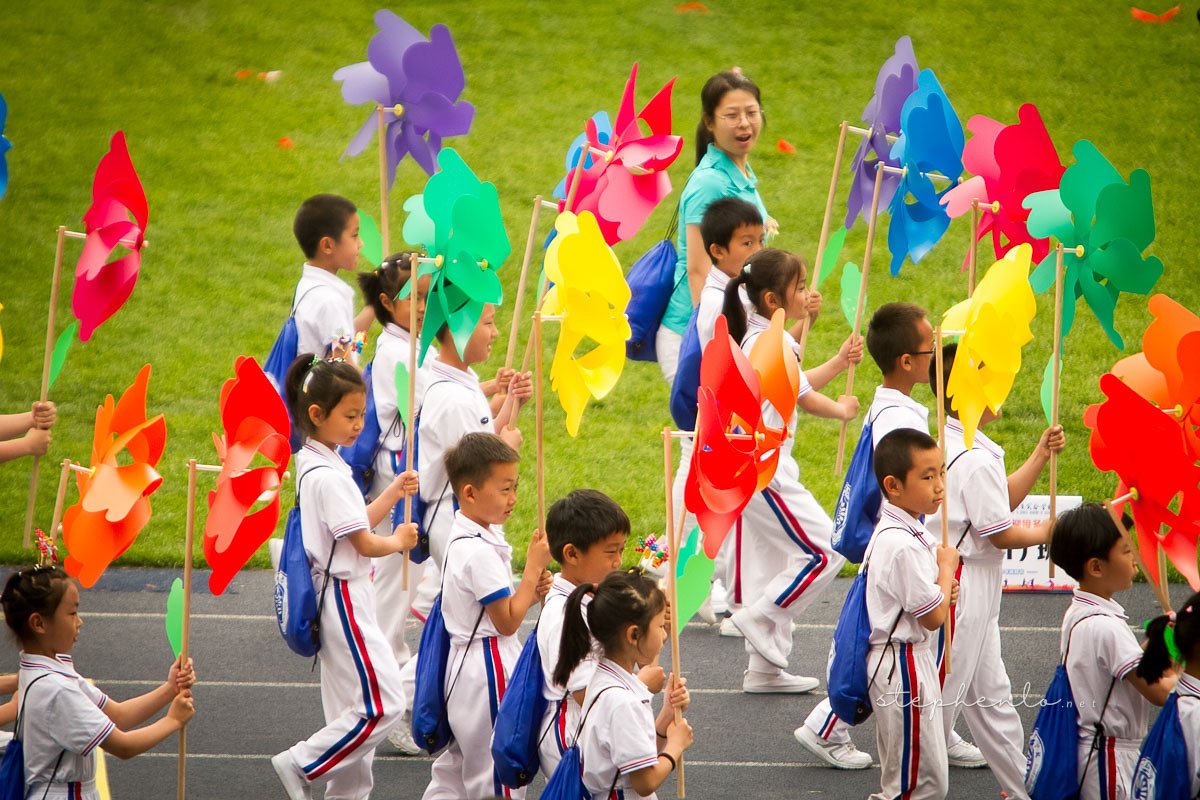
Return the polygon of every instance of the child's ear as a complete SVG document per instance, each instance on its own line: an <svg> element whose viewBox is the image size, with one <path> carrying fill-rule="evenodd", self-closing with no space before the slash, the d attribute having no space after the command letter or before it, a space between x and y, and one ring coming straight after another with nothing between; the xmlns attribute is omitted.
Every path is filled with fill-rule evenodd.
<svg viewBox="0 0 1200 800"><path fill-rule="evenodd" d="M308 415L311 421L315 425L320 425L324 420L325 416L321 408L318 404L310 404L308 408Z"/></svg>
<svg viewBox="0 0 1200 800"><path fill-rule="evenodd" d="M320 239L318 247L319 250L324 253L328 253L332 252L336 245L336 241L332 237L326 236Z"/></svg>
<svg viewBox="0 0 1200 800"><path fill-rule="evenodd" d="M714 264L726 257L728 253L727 248L717 243L714 243L708 246L708 251L710 258Z"/></svg>
<svg viewBox="0 0 1200 800"><path fill-rule="evenodd" d="M892 496L900 494L903 488L902 482L892 475L888 475L884 477L882 487L886 496L890 499Z"/></svg>
<svg viewBox="0 0 1200 800"><path fill-rule="evenodd" d="M1084 570L1085 574L1090 577L1101 577L1103 570L1103 560L1098 557L1092 557L1087 560Z"/></svg>
<svg viewBox="0 0 1200 800"><path fill-rule="evenodd" d="M477 495L476 489L472 484L468 483L463 486L461 490L457 493L459 496L460 504L465 501L468 502L475 502Z"/></svg>
<svg viewBox="0 0 1200 800"><path fill-rule="evenodd" d="M627 644L636 648L641 637L640 627L635 624L629 624L625 630L625 639Z"/></svg>
<svg viewBox="0 0 1200 800"><path fill-rule="evenodd" d="M44 634L46 630L45 620L41 613L35 612L28 617L28 624L31 631L36 634Z"/></svg>
<svg viewBox="0 0 1200 800"><path fill-rule="evenodd" d="M569 563L574 564L579 558L581 554L579 550L574 544L568 543L563 546L563 554L562 563L565 564Z"/></svg>

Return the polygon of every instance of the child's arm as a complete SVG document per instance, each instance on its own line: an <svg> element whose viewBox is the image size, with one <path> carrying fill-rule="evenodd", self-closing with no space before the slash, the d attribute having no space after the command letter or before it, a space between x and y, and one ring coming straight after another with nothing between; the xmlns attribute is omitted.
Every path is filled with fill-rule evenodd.
<svg viewBox="0 0 1200 800"><path fill-rule="evenodd" d="M806 377L814 390L819 390L840 374L848 369L850 365L861 362L863 353L863 339L857 334L851 334L843 343L837 354L826 362L811 369L805 370Z"/></svg>
<svg viewBox="0 0 1200 800"><path fill-rule="evenodd" d="M1008 477L1008 486L1010 509L1015 510L1030 492L1050 458L1051 453L1059 453L1065 448L1065 437L1061 425L1047 428L1043 433L1033 451L1024 463Z"/></svg>
<svg viewBox="0 0 1200 800"><path fill-rule="evenodd" d="M6 703L0 706L0 725L6 725L15 721L18 715L17 698L13 697Z"/></svg>
<svg viewBox="0 0 1200 800"><path fill-rule="evenodd" d="M810 329L816 323L823 300L822 295L814 288L808 289L808 320ZM804 321L802 320L793 325L789 330L792 337L798 341L800 340L803 332Z"/></svg>
<svg viewBox="0 0 1200 800"><path fill-rule="evenodd" d="M0 440L9 440L26 433L29 429L34 428L48 430L53 427L56 420L56 407L53 402L45 401L37 401L32 404L31 411L27 413L10 414L0 415Z"/></svg>
<svg viewBox="0 0 1200 800"><path fill-rule="evenodd" d="M1178 679L1178 673L1173 670L1166 671L1156 683L1150 683L1136 674L1136 670L1131 670L1124 679L1128 682L1148 701L1154 705L1160 707L1164 705L1168 697L1175 687Z"/></svg>
<svg viewBox="0 0 1200 800"><path fill-rule="evenodd" d="M1048 520L1034 526L1029 527L1016 525L987 537L987 541L998 549L1020 549L1048 544L1051 524Z"/></svg>
<svg viewBox="0 0 1200 800"><path fill-rule="evenodd" d="M195 682L193 661L189 658L186 666L180 670L179 661L172 663L167 680L156 688L140 696L123 701L115 701L111 697L102 709L106 716L120 729L130 729L142 724L161 709L171 703L178 694L191 688Z"/></svg>
<svg viewBox="0 0 1200 800"><path fill-rule="evenodd" d="M799 408L814 416L831 419L846 420L852 420L856 417L859 410L859 403L857 397L853 395L843 395L836 401L816 391L809 391L798 399L797 404Z"/></svg>
<svg viewBox="0 0 1200 800"><path fill-rule="evenodd" d="M374 534L370 528L349 533L345 538L359 555L370 558L377 558L416 548L419 540L418 530L415 522L397 524L390 536L381 536Z"/></svg>
<svg viewBox="0 0 1200 800"><path fill-rule="evenodd" d="M660 756L656 764L628 774L632 785L639 795L650 795L661 786L682 757L683 752L693 744L693 730L685 718L675 723L674 711L676 707L684 711L690 703L685 680L679 680L673 673L669 679L670 693L655 722L657 742L661 752L669 755L674 762Z"/></svg>
<svg viewBox="0 0 1200 800"><path fill-rule="evenodd" d="M174 697L166 716L147 726L128 732L115 728L110 732L101 745L105 751L122 759L128 759L145 752L152 748L186 725L194 715L195 711L191 690L184 690Z"/></svg>
<svg viewBox="0 0 1200 800"><path fill-rule="evenodd" d="M0 676L0 695L11 695L17 692L19 681L19 675L15 673Z"/></svg>
<svg viewBox="0 0 1200 800"><path fill-rule="evenodd" d="M499 404L494 407L494 415L495 429L498 434L505 428L511 425L515 420L520 408L532 397L532 372L514 372L511 377L506 390L496 396L499 400Z"/></svg>
<svg viewBox="0 0 1200 800"><path fill-rule="evenodd" d="M356 333L361 332L366 333L370 329L376 318L373 306L369 304L364 306L360 312L354 317L354 328Z"/></svg>
<svg viewBox="0 0 1200 800"><path fill-rule="evenodd" d="M0 442L0 463L6 462L27 456L43 456L48 451L51 440L51 433L48 429L28 428L23 437Z"/></svg>
<svg viewBox="0 0 1200 800"><path fill-rule="evenodd" d="M938 577L936 582L942 593L942 600L937 607L916 618L926 630L935 631L944 624L948 616L950 606L957 600L958 585L954 578L954 574L959 564L959 553L955 548L940 544L937 549Z"/></svg>
<svg viewBox="0 0 1200 800"><path fill-rule="evenodd" d="M538 600L545 597L554 578L546 568L550 562L549 546L545 536L541 531L535 531L528 548L525 568L516 592L497 599L487 605L486 610L489 618L500 634L505 635L515 634L529 609Z"/></svg>
<svg viewBox="0 0 1200 800"><path fill-rule="evenodd" d="M367 515L369 524L372 529L384 520L398 502L406 496L416 494L419 486L417 473L410 470L397 475L394 479L380 494L376 499L367 504Z"/></svg>

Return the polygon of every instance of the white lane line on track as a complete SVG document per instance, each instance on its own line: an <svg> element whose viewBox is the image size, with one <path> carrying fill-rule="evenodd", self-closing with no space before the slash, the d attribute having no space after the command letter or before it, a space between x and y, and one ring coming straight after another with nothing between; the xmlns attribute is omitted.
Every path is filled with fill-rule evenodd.
<svg viewBox="0 0 1200 800"><path fill-rule="evenodd" d="M685 764L689 767L747 768L830 769L825 763L781 762L708 761L687 759ZM275 754L240 754L194 753L189 752L187 756L188 760L227 760L268 762ZM413 763L432 763L433 758L426 756L405 756L385 754L376 754L375 761ZM140 758L178 759L178 752L149 752L141 755ZM878 768L877 762L873 767Z"/></svg>

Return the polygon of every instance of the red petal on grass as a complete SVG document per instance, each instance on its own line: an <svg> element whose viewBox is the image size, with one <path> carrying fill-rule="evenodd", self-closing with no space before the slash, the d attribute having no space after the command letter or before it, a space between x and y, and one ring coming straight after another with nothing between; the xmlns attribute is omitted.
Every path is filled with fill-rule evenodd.
<svg viewBox="0 0 1200 800"><path fill-rule="evenodd" d="M1156 14L1134 7L1130 7L1131 16L1136 20L1152 24L1161 24L1170 20L1177 15L1180 10L1181 6L1178 5L1160 14Z"/></svg>
<svg viewBox="0 0 1200 800"><path fill-rule="evenodd" d="M780 153L789 154L793 154L797 152L795 146L783 138L779 138L777 145L777 148Z"/></svg>

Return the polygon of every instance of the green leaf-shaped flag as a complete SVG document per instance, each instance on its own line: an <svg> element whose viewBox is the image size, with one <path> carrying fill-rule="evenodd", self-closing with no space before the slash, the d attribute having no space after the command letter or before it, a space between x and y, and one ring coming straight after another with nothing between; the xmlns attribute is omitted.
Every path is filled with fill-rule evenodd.
<svg viewBox="0 0 1200 800"><path fill-rule="evenodd" d="M818 272L815 281L810 280L810 284L818 288L827 276L833 272L843 247L848 230L844 227L839 227L837 231L828 238L826 248L822 254L821 262L818 266Z"/></svg>
<svg viewBox="0 0 1200 800"><path fill-rule="evenodd" d="M858 301L858 295L861 284L862 275L858 265L848 261L843 269L841 280L841 307L844 315L850 327L854 328ZM865 309L866 297L863 301Z"/></svg>
<svg viewBox="0 0 1200 800"><path fill-rule="evenodd" d="M166 632L170 645L176 659L180 657L182 645L182 631L184 598L183 583L180 578L176 578L173 582L168 596L165 622Z"/></svg>
<svg viewBox="0 0 1200 800"><path fill-rule="evenodd" d="M701 536L699 527L695 527L688 536L687 541L677 558L677 578L676 591L679 610L675 620L677 631L681 631L697 612L709 594L716 563L707 556L699 545Z"/></svg>
<svg viewBox="0 0 1200 800"><path fill-rule="evenodd" d="M359 213L360 225L360 238L363 244L360 254L373 268L377 268L382 264L384 257L382 250L382 239L379 227L375 220L368 214L360 209Z"/></svg>
<svg viewBox="0 0 1200 800"><path fill-rule="evenodd" d="M48 385L52 387L60 374L68 353L79 329L79 321L75 320L60 335L52 351L51 366Z"/></svg>

